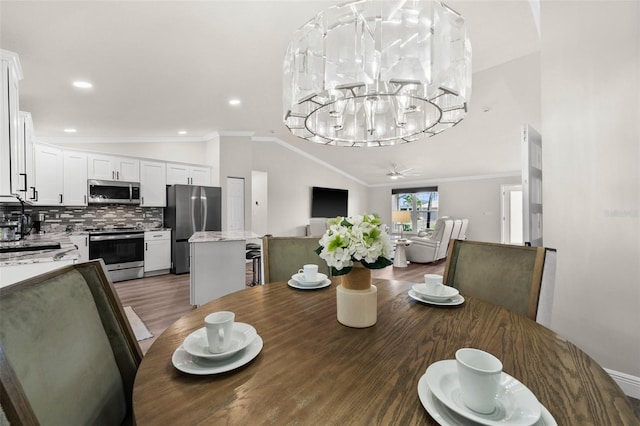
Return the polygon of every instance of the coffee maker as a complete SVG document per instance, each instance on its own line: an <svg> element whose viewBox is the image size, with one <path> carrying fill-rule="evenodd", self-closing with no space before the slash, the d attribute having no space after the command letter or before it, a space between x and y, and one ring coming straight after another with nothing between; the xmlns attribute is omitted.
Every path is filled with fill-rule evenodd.
<svg viewBox="0 0 640 426"><path fill-rule="evenodd" d="M39 234L41 233L42 225L45 222L46 218L46 214L44 213L33 213L31 216L32 228L34 233Z"/></svg>

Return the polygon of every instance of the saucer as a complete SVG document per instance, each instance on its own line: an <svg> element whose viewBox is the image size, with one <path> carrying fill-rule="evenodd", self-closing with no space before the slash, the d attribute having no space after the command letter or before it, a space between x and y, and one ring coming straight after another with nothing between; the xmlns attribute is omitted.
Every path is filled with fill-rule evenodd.
<svg viewBox="0 0 640 426"><path fill-rule="evenodd" d="M460 385L457 375L457 366L455 360L444 360L433 363L428 367L424 376L429 390L433 393L438 400L451 410L468 419L484 425L497 426L529 426L535 424L541 417L541 405L533 394L527 387L511 376L503 372L500 380L496 402L496 408L491 414L483 414L470 410L462 401Z"/></svg>
<svg viewBox="0 0 640 426"><path fill-rule="evenodd" d="M436 398L430 390L427 384L426 374L420 378L418 385L418 393L420 401L427 411L436 422L441 425L454 426L472 426L478 424L451 410ZM532 426L557 426L557 423L549 411L541 404L541 418Z"/></svg>
<svg viewBox="0 0 640 426"><path fill-rule="evenodd" d="M203 375L218 374L230 371L243 366L255 358L260 352L263 346L263 339L257 334L252 342L243 350L237 352L231 357L224 360L211 360L193 356L187 353L182 345L173 353L172 360L173 366L182 372L197 375Z"/></svg>
<svg viewBox="0 0 640 426"><path fill-rule="evenodd" d="M288 285L291 287L304 290L312 290L324 288L331 285L331 281L329 279L325 279L324 281L318 283L318 284L311 285L305 284L307 285L301 285L300 283L293 279L292 279L288 281Z"/></svg>
<svg viewBox="0 0 640 426"><path fill-rule="evenodd" d="M313 281L308 281L304 279L304 274L302 273L297 273L292 276L292 279L298 283L299 285L306 286L311 286L318 285L323 282L328 278L326 274L321 273L317 273L317 279Z"/></svg>
<svg viewBox="0 0 640 426"><path fill-rule="evenodd" d="M436 287L435 293L430 291L426 284L413 284L412 289L416 294L425 299L428 299L434 301L441 302L449 300L459 294L458 290L452 287L444 285L440 285Z"/></svg>
<svg viewBox="0 0 640 426"><path fill-rule="evenodd" d="M463 296L459 294L453 297L449 300L443 301L435 301L424 298L412 290L409 290L408 293L411 298L419 302L433 305L446 306L454 306L461 305L465 300Z"/></svg>
<svg viewBox="0 0 640 426"><path fill-rule="evenodd" d="M207 337L205 326L199 329L190 334L184 341L182 345L187 353L191 355L212 360L221 360L230 357L250 344L257 335L255 328L248 324L240 322L234 322L232 330L232 341L230 346L226 351L219 353L209 353Z"/></svg>

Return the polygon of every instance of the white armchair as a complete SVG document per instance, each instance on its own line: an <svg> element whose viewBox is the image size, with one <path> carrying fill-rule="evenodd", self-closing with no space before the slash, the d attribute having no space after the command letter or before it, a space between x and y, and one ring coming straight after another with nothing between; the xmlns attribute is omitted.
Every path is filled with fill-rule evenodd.
<svg viewBox="0 0 640 426"><path fill-rule="evenodd" d="M418 263L430 263L446 257L449 242L452 236L455 220L450 218L439 218L436 222L435 227L431 234L423 237L411 237L412 244L406 248L408 261ZM461 221L458 225L458 234L461 227Z"/></svg>

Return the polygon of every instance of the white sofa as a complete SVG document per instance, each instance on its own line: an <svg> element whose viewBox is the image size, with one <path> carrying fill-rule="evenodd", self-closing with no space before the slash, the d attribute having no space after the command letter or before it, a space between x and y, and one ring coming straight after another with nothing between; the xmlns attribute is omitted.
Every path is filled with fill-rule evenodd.
<svg viewBox="0 0 640 426"><path fill-rule="evenodd" d="M417 236L411 238L412 243L406 249L408 261L418 263L428 263L436 261L446 257L450 239L466 239L466 232L468 224L468 219L456 219L448 217L441 217L436 222L434 230L424 236Z"/></svg>

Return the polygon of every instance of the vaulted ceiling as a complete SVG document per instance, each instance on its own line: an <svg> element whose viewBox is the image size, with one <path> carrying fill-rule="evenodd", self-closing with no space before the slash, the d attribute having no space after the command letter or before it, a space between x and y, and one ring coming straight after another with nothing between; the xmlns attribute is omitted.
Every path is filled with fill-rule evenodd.
<svg viewBox="0 0 640 426"><path fill-rule="evenodd" d="M209 135L248 132L259 138L276 138L323 160L369 186L390 183L386 174L395 162L400 169L413 168L412 181L513 172L519 169L518 125L539 122L539 37L535 22L535 1L522 0L500 1L450 1L446 3L465 17L473 50L473 89L468 116L460 125L434 137L395 147L364 149L325 147L292 137L282 123L282 66L285 50L294 31L321 10L335 3L327 1L188 1L1 1L0 6L0 48L18 53L25 78L20 84L20 108L32 113L37 138L91 141L130 141L154 139L173 142L205 140ZM89 80L95 87L82 92L70 84L75 80ZM233 107L227 103L231 97L241 98L241 106ZM78 129L72 137L62 131L69 126ZM177 135L178 130L187 130L186 136Z"/></svg>

